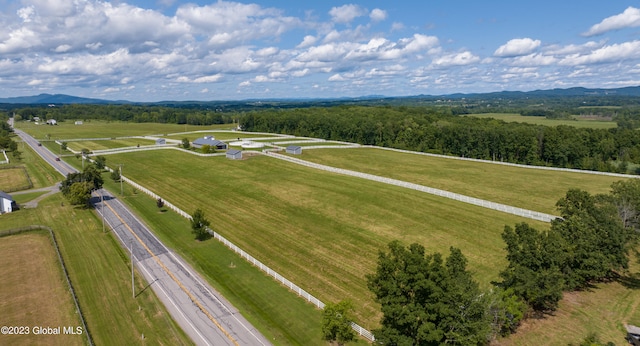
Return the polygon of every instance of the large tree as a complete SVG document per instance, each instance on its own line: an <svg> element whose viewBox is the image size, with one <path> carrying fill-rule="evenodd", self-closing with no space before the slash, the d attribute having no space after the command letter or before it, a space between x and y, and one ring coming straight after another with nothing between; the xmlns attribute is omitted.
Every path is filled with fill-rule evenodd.
<svg viewBox="0 0 640 346"><path fill-rule="evenodd" d="M383 344L398 345L431 345L447 343L471 345L478 344L486 344L491 333L489 316L477 284L466 270L466 260L458 249L452 248L450 257L444 263L441 255L437 253L427 255L423 246L415 243L406 248L397 241L389 243L389 253L380 252L376 272L367 276L368 287L375 294L376 300L381 306L383 315L380 329L373 332L377 340Z"/></svg>
<svg viewBox="0 0 640 346"><path fill-rule="evenodd" d="M322 328L323 339L330 342L335 342L339 345L342 345L355 339L356 334L351 325L354 319L353 314L353 305L350 301L346 300L335 304L331 303L327 303L323 309Z"/></svg>
<svg viewBox="0 0 640 346"><path fill-rule="evenodd" d="M192 232L195 236L196 240L202 241L210 238L211 237L208 231L208 226L210 225L210 221L206 219L203 211L199 208L190 216L192 217L191 222Z"/></svg>
<svg viewBox="0 0 640 346"><path fill-rule="evenodd" d="M523 299L534 309L538 311L547 311L554 310L562 296L563 290L565 286L564 279L561 269L566 264L566 257L563 250L564 246L562 238L555 232L540 232L525 223L516 224L515 230L506 225L502 236L506 244L508 267L499 274L503 281L497 284L505 289L511 289L515 294Z"/></svg>
<svg viewBox="0 0 640 346"><path fill-rule="evenodd" d="M65 196L69 199L72 204L77 205L88 205L92 190L93 191L102 188L103 184L103 180L101 175L93 165L90 165L85 168L83 172L77 173L72 173L68 174L66 179L60 184L60 189ZM79 189L81 185L83 189Z"/></svg>

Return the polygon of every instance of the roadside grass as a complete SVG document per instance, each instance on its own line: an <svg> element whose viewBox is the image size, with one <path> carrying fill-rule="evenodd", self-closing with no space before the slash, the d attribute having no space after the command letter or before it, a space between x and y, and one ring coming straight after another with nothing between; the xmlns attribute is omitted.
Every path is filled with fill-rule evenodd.
<svg viewBox="0 0 640 346"><path fill-rule="evenodd" d="M544 117L530 116L525 116L515 113L481 113L479 114L467 114L463 116L469 116L481 118L492 118L505 121L506 122L517 122L548 126L553 126L564 125L576 127L582 127L598 129L616 128L618 123L611 121L604 121L588 119L579 117L573 118L576 120L560 119L548 119Z"/></svg>
<svg viewBox="0 0 640 346"><path fill-rule="evenodd" d="M125 184L125 197L120 199L135 211L164 243L186 260L250 322L275 345L324 345L321 339L321 311L292 292L265 274L216 240L212 239L203 242L195 241L188 220L165 208L158 209L155 200L139 192L134 193L132 187ZM106 187L119 196L120 186L105 175Z"/></svg>
<svg viewBox="0 0 640 346"><path fill-rule="evenodd" d="M555 204L560 198L564 197L569 189L579 188L594 194L609 192L611 184L624 178L593 174L553 171L501 165L444 158L372 148L354 148L352 149L317 149L305 151L299 158L312 162L406 181L504 204L551 214L558 214Z"/></svg>
<svg viewBox="0 0 640 346"><path fill-rule="evenodd" d="M22 204L37 198L38 197L48 192L45 191L43 192L32 192L21 194L11 194L11 195L14 200L19 206Z"/></svg>
<svg viewBox="0 0 640 346"><path fill-rule="evenodd" d="M374 272L378 254L391 240L400 239L406 244L417 242L425 246L427 251L448 253L450 246L460 247L469 260L469 267L484 286L496 279L499 269L506 265L504 244L500 236L504 226L528 220L522 218L394 186L319 171L264 156L255 156L245 160L235 161L219 157L201 158L177 152L154 151L112 155L108 164L124 163L123 173L189 213L201 207L212 222L212 228L261 261L323 301L330 302L351 299L357 308L357 322L369 329L378 325L380 312L366 286L365 274ZM549 227L545 223L527 221L538 229Z"/></svg>
<svg viewBox="0 0 640 346"><path fill-rule="evenodd" d="M49 226L54 230L64 259L86 320L91 335L96 345L127 345L142 344L165 345L182 345L191 344L190 340L171 318L158 299L149 288L134 299L131 296L131 288L129 259L111 233L103 233L100 220L93 211L71 207L63 198L61 194L55 194L41 201L37 209L26 209L2 215L0 230L9 229L34 224ZM147 284L140 275L136 273L136 290L141 293ZM37 313L38 309L29 311L33 314Z"/></svg>
<svg viewBox="0 0 640 346"><path fill-rule="evenodd" d="M33 184L33 188L39 188L51 186L63 180L64 178L60 173L55 170L49 165L27 145L23 143L19 145L19 149L22 153L22 159L14 165L24 165Z"/></svg>
<svg viewBox="0 0 640 346"><path fill-rule="evenodd" d="M496 345L508 346L515 345L559 345L578 344L591 332L595 333L603 343L612 342L617 345L624 345L628 343L625 339L626 333L624 323L640 325L640 263L632 256L629 273L624 274L620 280L609 283L601 283L588 290L580 292L565 293L557 311L552 314L540 319L533 318L525 321L518 329L516 333L506 338L497 341Z"/></svg>
<svg viewBox="0 0 640 346"><path fill-rule="evenodd" d="M85 335L63 334L63 327L70 327L75 328L82 325L75 311L75 307L48 232L42 231L31 231L0 238L0 276L2 280L0 287L0 312L2 326L21 326L29 328L27 335L0 335L0 344L8 345L12 344L83 345L87 340ZM36 335L33 327L43 327L60 328L60 335Z"/></svg>
<svg viewBox="0 0 640 346"><path fill-rule="evenodd" d="M130 138L128 139L98 140L90 141L71 141L67 143L67 147L74 150L79 151L83 149L89 149L90 151L110 149L135 146L140 145L151 145L155 144L155 141L149 139L137 138Z"/></svg>
<svg viewBox="0 0 640 346"><path fill-rule="evenodd" d="M74 125L74 120L60 121L56 126L46 125L35 125L34 122L24 121L19 121L14 124L15 127L30 134L35 138L43 141L48 140L52 141L57 140L87 138L108 138L130 136L161 135L173 133L177 132L213 129L225 129L230 128L231 124L205 126L189 125L150 123L141 123L112 121L90 120L84 121L83 125Z"/></svg>
<svg viewBox="0 0 640 346"><path fill-rule="evenodd" d="M21 167L15 167L0 169L0 191L16 191L30 188L29 187L29 179L27 175L25 170Z"/></svg>

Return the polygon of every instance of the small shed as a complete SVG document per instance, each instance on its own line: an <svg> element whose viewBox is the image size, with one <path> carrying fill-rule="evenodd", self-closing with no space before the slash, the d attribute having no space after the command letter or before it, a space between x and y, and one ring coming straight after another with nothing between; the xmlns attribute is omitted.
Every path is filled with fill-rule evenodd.
<svg viewBox="0 0 640 346"><path fill-rule="evenodd" d="M632 325L626 325L627 333L627 341L632 345L640 345L640 328L636 326Z"/></svg>
<svg viewBox="0 0 640 346"><path fill-rule="evenodd" d="M78 125L83 125L83 121L75 121L75 123L73 124Z"/></svg>
<svg viewBox="0 0 640 346"><path fill-rule="evenodd" d="M156 139L155 144L158 145L164 145L166 144L166 140L162 138L158 138L160 139Z"/></svg>
<svg viewBox="0 0 640 346"><path fill-rule="evenodd" d="M2 191L0 191L0 214L12 212L13 210L13 206L15 203L10 195Z"/></svg>
<svg viewBox="0 0 640 346"><path fill-rule="evenodd" d="M242 152L241 150L231 149L226 152L226 157L229 159L237 160L242 159Z"/></svg>
<svg viewBox="0 0 640 346"><path fill-rule="evenodd" d="M50 119L45 122L49 125L57 125L57 121L54 119Z"/></svg>
<svg viewBox="0 0 640 346"><path fill-rule="evenodd" d="M291 154L298 155L302 154L302 147L300 146L291 145L286 147L286 153Z"/></svg>

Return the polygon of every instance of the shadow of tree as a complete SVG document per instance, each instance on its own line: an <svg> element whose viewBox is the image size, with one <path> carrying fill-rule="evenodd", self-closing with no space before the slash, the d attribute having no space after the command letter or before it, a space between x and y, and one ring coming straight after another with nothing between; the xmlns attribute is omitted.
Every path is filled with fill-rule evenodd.
<svg viewBox="0 0 640 346"><path fill-rule="evenodd" d="M631 273L624 275L620 275L617 281L621 283L624 287L632 289L640 289L640 273Z"/></svg>

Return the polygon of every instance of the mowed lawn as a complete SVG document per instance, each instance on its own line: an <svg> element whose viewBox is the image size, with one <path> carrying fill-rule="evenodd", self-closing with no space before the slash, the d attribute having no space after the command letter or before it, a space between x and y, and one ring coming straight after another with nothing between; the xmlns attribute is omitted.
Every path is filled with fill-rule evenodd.
<svg viewBox="0 0 640 346"><path fill-rule="evenodd" d="M471 116L481 118L492 118L502 120L506 122L518 122L549 126L555 126L564 125L583 128L591 128L598 129L615 128L618 124L613 121L604 121L587 119L578 117L574 120L562 119L550 119L540 116L525 116L515 113L481 113L479 114L469 114L464 116Z"/></svg>
<svg viewBox="0 0 640 346"><path fill-rule="evenodd" d="M258 138L273 137L274 140L279 140L287 137L278 136L274 134L272 135L253 133L242 132L228 131L220 132L222 131L213 131L209 132L198 132L178 134L173 134L166 137L166 138L173 139L182 140L184 137L192 141L205 136L213 136L215 139L225 141L232 141L240 139L240 140L248 138Z"/></svg>
<svg viewBox="0 0 640 346"><path fill-rule="evenodd" d="M110 149L126 147L139 146L154 145L155 141L147 139L139 138L130 138L128 139L97 140L87 141L72 141L67 143L68 148L78 151L85 149L89 149L90 151Z"/></svg>
<svg viewBox="0 0 640 346"><path fill-rule="evenodd" d="M75 328L82 325L75 311L75 307L60 265L48 232L44 231L33 231L14 235L0 237L0 276L2 280L0 287L0 313L2 326L20 326L27 327L27 335L0 335L0 344L11 345L45 344L50 345L83 345L87 340L84 335L64 335L62 328L69 327ZM36 335L32 328L37 326L42 327L60 328L61 335Z"/></svg>
<svg viewBox="0 0 640 346"><path fill-rule="evenodd" d="M141 292L134 300L131 296L131 278L129 257L111 233L102 233L102 226L100 220L93 211L71 207L61 194L55 194L40 202L36 209L25 209L0 216L0 231L34 224L48 226L53 229L90 332L96 345L130 345L139 344L162 345L187 345L192 343L182 330L177 326L151 289L142 290L148 285L136 272L136 291ZM33 323L49 323L41 314L46 312L45 308L28 306L22 311L37 320ZM46 304L68 305L65 300L52 300ZM37 253L29 249L28 254L39 264ZM15 322L4 319L4 310L0 309L3 325ZM38 286L39 293L47 292L49 288ZM5 240L12 237L0 238L0 247ZM3 284L1 286L5 287L5 277L1 275ZM68 295L68 287L63 287L64 292ZM15 293L23 288L17 287ZM5 253L0 249L0 256ZM80 322L73 322L74 327ZM0 337L0 344L5 344ZM73 309L71 315L76 316Z"/></svg>
<svg viewBox="0 0 640 346"><path fill-rule="evenodd" d="M585 190L593 194L609 192L612 183L623 178L592 174L553 171L467 161L386 150L374 148L355 148L351 149L316 149L305 151L298 158L326 165L397 179L504 204L551 214L558 215L555 205L558 200L563 197L569 189L576 188Z"/></svg>
<svg viewBox="0 0 640 346"><path fill-rule="evenodd" d="M21 167L17 167L12 167L7 168L3 169L0 169L0 191L15 191L29 188L29 182L27 173L25 168Z"/></svg>
<svg viewBox="0 0 640 346"><path fill-rule="evenodd" d="M108 159L107 164L124 163L123 174L149 188L189 213L202 207L214 229L251 254L322 300L330 303L352 298L357 308L358 322L369 328L375 327L380 319L379 310L366 286L365 274L374 272L378 254L392 240L399 239L408 245L417 241L429 250L448 254L450 246L460 247L470 262L470 268L484 285L497 278L498 271L506 265L504 246L500 236L504 226L526 221L522 218L406 189L356 178L327 173L263 156L255 156L245 160L234 161L219 157L204 158L177 152L154 151L112 155ZM546 224L531 222L535 227L546 228Z"/></svg>

